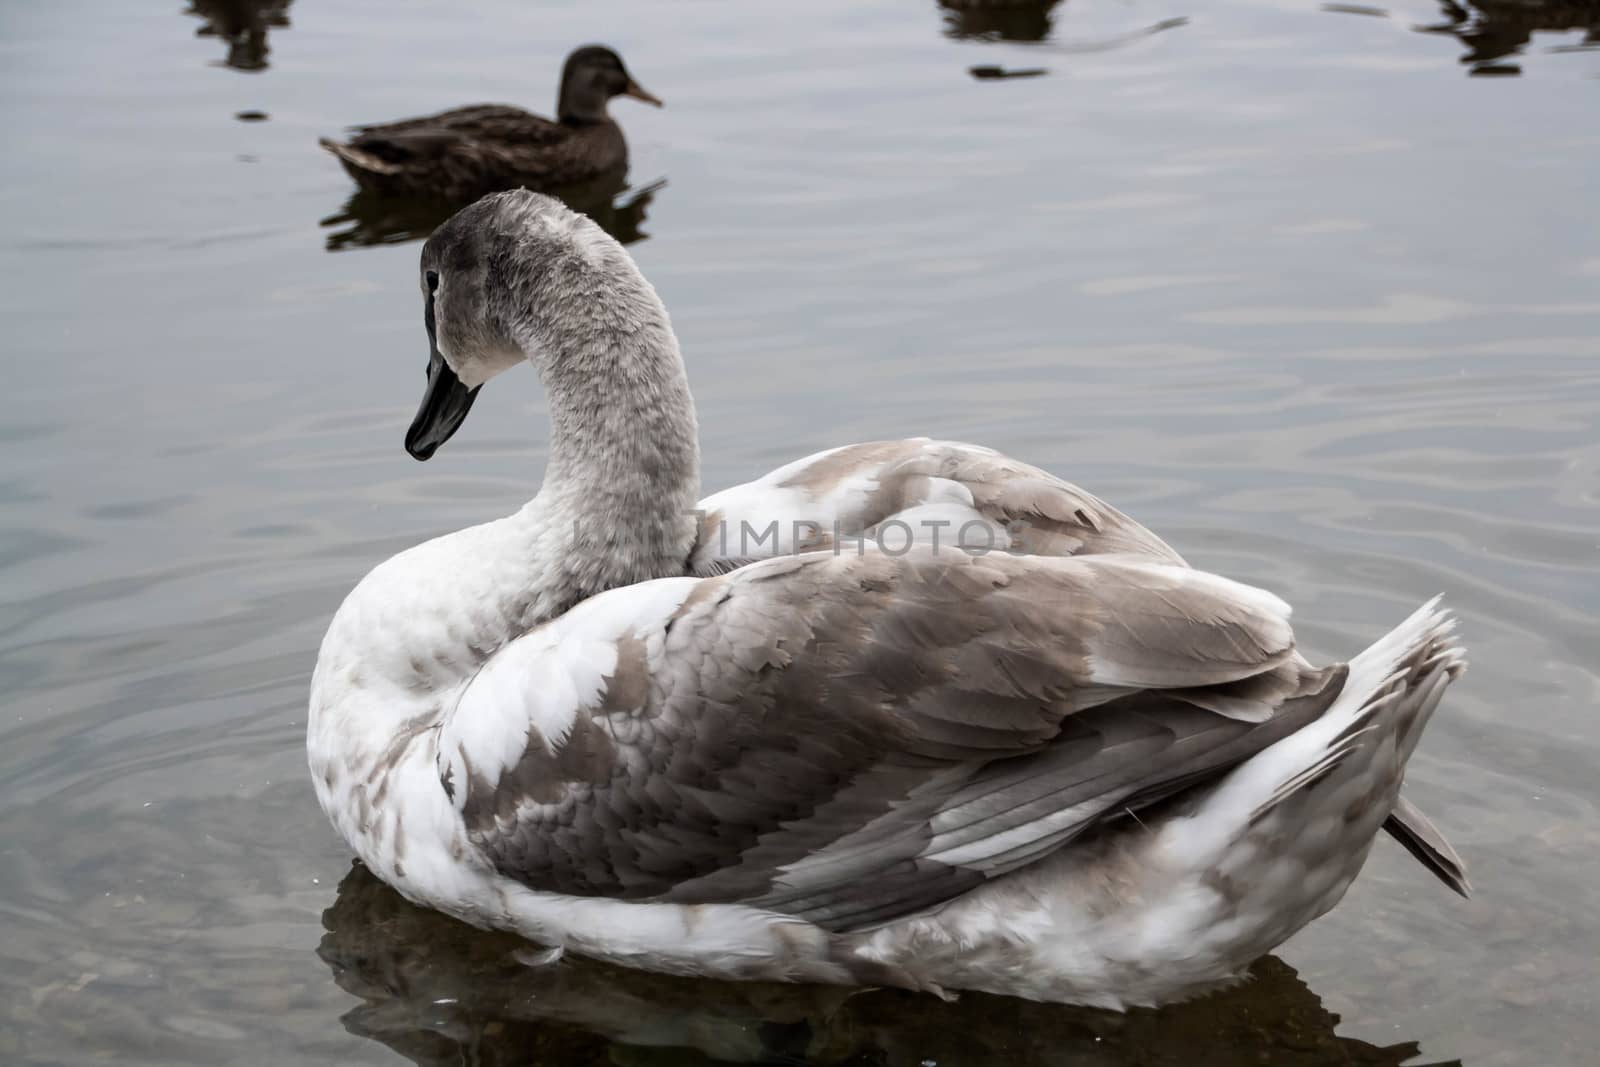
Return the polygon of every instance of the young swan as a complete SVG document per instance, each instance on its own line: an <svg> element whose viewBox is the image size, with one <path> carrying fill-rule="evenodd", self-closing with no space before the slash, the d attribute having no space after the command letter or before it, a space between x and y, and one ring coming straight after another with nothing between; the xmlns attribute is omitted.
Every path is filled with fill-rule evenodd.
<svg viewBox="0 0 1600 1067"><path fill-rule="evenodd" d="M1296 652L1287 605L1269 593L1191 569L1153 534L1081 489L984 448L922 439L831 449L699 502L695 412L666 310L620 245L552 199L519 190L478 201L442 226L424 247L419 278L431 348L426 395L405 444L425 460L459 427L482 384L524 359L538 368L551 402L551 455L539 493L515 515L434 539L379 565L348 597L331 624L312 680L309 761L322 808L373 872L414 901L551 946L645 969L715 977L967 989L1114 1007L1171 1002L1225 982L1339 900L1385 827L1452 888L1466 890L1459 859L1400 792L1406 762L1463 658L1444 615L1430 603L1348 664L1315 669Z"/></svg>

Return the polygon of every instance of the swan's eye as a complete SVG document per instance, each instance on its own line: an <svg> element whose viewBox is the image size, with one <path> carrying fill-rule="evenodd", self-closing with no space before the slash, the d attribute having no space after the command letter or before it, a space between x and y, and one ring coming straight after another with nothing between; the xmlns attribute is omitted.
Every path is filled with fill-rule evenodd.
<svg viewBox="0 0 1600 1067"><path fill-rule="evenodd" d="M439 284L439 274L435 271L429 270L425 272L425 280L428 292L432 294L436 292Z"/></svg>

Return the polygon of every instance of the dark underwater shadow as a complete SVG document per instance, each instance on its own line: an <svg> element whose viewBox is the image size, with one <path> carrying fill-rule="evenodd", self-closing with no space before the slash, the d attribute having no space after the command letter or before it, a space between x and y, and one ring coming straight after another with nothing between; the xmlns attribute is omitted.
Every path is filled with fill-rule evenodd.
<svg viewBox="0 0 1600 1067"><path fill-rule="evenodd" d="M1552 46L1548 52L1600 50L1600 0L1439 0L1445 22L1417 28L1423 32L1454 36L1468 49L1458 60L1474 76L1520 76L1521 64L1503 61L1507 58L1524 54L1535 33L1582 31L1585 37L1578 43Z"/></svg>
<svg viewBox="0 0 1600 1067"><path fill-rule="evenodd" d="M328 251L398 244L426 238L435 228L462 207L463 203L383 197L359 189L348 198L340 211L321 220L319 225L330 230L325 243ZM584 183L547 191L578 211L587 215L624 246L649 238L643 229L649 206L666 183L663 178L636 189L628 186L625 168L606 173Z"/></svg>
<svg viewBox="0 0 1600 1067"><path fill-rule="evenodd" d="M1052 11L1061 0L938 0L944 24L944 34L951 39L1037 42L1046 40L1052 29Z"/></svg>
<svg viewBox="0 0 1600 1067"><path fill-rule="evenodd" d="M1054 12L1061 0L938 0L945 36L958 41L1025 45L1040 53L1062 56L1113 51L1139 42L1151 36L1188 25L1189 19L1185 16L1167 18L1146 26L1099 38L1050 42ZM1051 72L1045 67L1008 68L997 63L968 66L968 73L976 79L985 81L1040 77Z"/></svg>
<svg viewBox="0 0 1600 1067"><path fill-rule="evenodd" d="M190 5L183 13L203 20L195 32L197 36L210 36L220 38L226 46L226 54L219 64L237 70L253 72L268 69L268 29L289 27L288 10L293 0L190 0Z"/></svg>
<svg viewBox="0 0 1600 1067"><path fill-rule="evenodd" d="M418 1065L613 1064L661 1067L717 1063L851 1067L989 1067L1156 1065L1223 1067L1262 1062L1281 1067L1400 1067L1419 1053L1415 1043L1378 1046L1336 1034L1337 1019L1287 964L1270 956L1256 963L1249 982L1191 1003L1125 1015L968 993L953 1003L897 991L852 991L827 987L723 983L626 971L570 957L544 966L527 966L528 944L508 935L483 932L408 903L356 863L322 917L326 932L317 951L342 989L361 1000L341 1017L348 1032L377 1041Z"/></svg>

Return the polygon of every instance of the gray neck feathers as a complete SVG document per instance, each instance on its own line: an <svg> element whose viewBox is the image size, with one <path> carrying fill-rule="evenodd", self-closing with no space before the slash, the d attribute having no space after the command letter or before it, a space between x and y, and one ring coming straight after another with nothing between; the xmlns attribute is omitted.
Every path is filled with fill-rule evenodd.
<svg viewBox="0 0 1600 1067"><path fill-rule="evenodd" d="M544 484L527 513L537 521L537 550L550 605L558 611L606 589L654 578L683 574L697 527L693 512L699 493L698 428L682 359L663 304L620 247L596 232L594 240L576 242L577 256L568 269L545 276L538 299L522 305L543 309L543 314L520 314L522 347L537 366L548 395L552 426L551 449Z"/></svg>

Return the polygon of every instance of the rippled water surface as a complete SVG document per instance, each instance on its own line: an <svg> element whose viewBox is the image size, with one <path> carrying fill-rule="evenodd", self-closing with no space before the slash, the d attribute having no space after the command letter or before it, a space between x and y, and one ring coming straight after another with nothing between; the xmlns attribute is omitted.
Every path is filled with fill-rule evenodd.
<svg viewBox="0 0 1600 1067"><path fill-rule="evenodd" d="M1600 1036L1600 787L1600 221L1600 52L1596 0L1408 0L1382 8L1291 0L1079 0L970 12L952 0L817 0L804 4L244 0L54 1L0 7L0 254L6 373L0 455L0 1060L9 1063L464 1063L1215 1064L1584 1063ZM318 811L303 769L304 696L322 627L359 575L406 544L515 508L538 482L547 427L533 374L489 393L452 446L423 468L400 449L426 354L415 292L415 241L437 218L360 202L315 138L346 125L487 99L550 109L561 57L588 38L612 42L667 109L615 105L634 149L631 175L593 198L672 308L700 405L710 487L833 443L922 432L988 443L1086 484L1159 531L1195 563L1265 585L1295 602L1302 640L1318 655L1349 655L1439 590L1457 608L1474 660L1413 762L1412 789L1473 864L1476 898L1460 902L1386 841L1341 907L1290 942L1242 989L1175 1010L1117 1016L1012 1002L692 984L572 964L533 973L510 962L507 943L409 907L357 868Z"/></svg>

